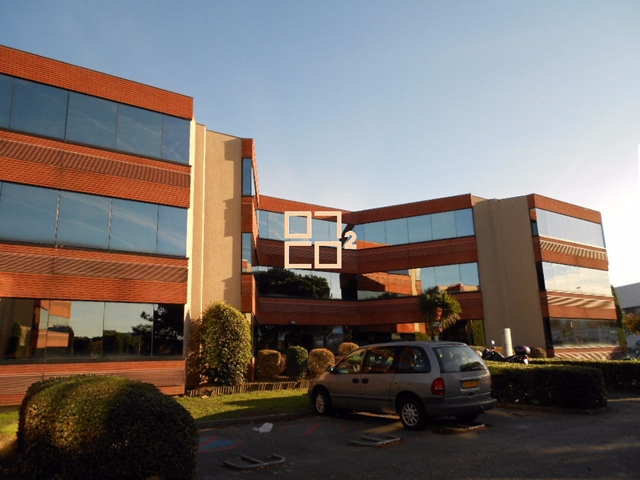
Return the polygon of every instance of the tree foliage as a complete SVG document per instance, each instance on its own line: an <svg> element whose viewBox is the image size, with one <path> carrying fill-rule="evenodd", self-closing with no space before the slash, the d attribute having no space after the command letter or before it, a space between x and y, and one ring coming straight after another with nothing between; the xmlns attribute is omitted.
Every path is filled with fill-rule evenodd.
<svg viewBox="0 0 640 480"><path fill-rule="evenodd" d="M462 309L458 301L446 291L436 286L424 291L418 298L418 304L419 308L422 313L427 335L433 340L443 331L452 326L460 320Z"/></svg>
<svg viewBox="0 0 640 480"><path fill-rule="evenodd" d="M627 313L623 318L623 322L624 328L632 334L640 334L640 315L632 313Z"/></svg>
<svg viewBox="0 0 640 480"><path fill-rule="evenodd" d="M330 287L326 278L312 275L301 275L289 270L276 268L272 268L267 271L260 272L256 272L255 276L259 293L263 295L278 295L311 298L330 298Z"/></svg>
<svg viewBox="0 0 640 480"><path fill-rule="evenodd" d="M205 373L212 383L222 385L237 385L243 383L248 366L251 360L252 352L250 328L249 324L241 312L223 302L213 302L202 312L202 324L200 330L201 355Z"/></svg>

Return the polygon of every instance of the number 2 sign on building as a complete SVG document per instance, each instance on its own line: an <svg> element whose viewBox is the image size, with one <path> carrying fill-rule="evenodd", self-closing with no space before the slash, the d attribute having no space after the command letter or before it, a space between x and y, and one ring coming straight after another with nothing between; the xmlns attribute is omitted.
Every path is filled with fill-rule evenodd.
<svg viewBox="0 0 640 480"><path fill-rule="evenodd" d="M343 247L341 234L342 226L342 211L316 211L312 213L311 211L286 211L284 214L284 267L295 269L342 269L342 248L352 250L356 250L356 234L352 231L345 232L345 242ZM336 217L336 241L318 241L312 242L312 217ZM294 264L290 263L290 250L291 246L298 247L313 246L314 246L314 264ZM327 264L320 262L320 247L330 247L336 249L336 262ZM302 217L306 219L306 229L304 233L290 233L290 221L291 217Z"/></svg>

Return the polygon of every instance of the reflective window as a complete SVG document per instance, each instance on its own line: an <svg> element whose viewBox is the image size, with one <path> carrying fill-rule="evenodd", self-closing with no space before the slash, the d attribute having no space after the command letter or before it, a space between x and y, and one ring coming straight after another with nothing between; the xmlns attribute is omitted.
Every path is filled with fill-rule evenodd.
<svg viewBox="0 0 640 480"><path fill-rule="evenodd" d="M406 346L401 348L398 357L398 362L397 369L398 373L406 374L409 373L427 373L431 371L431 365L428 356L422 348L416 347Z"/></svg>
<svg viewBox="0 0 640 480"><path fill-rule="evenodd" d="M365 349L359 349L354 351L349 354L338 363L335 368L336 373L341 374L353 374L360 373L363 358L366 351Z"/></svg>
<svg viewBox="0 0 640 480"><path fill-rule="evenodd" d="M406 244L409 242L408 227L408 222L407 218L401 218L397 219L389 220L385 222L386 232L386 243L390 245L397 245Z"/></svg>
<svg viewBox="0 0 640 480"><path fill-rule="evenodd" d="M473 213L472 209L466 209L462 210L455 210L456 236L458 237L473 236L475 233L473 217Z"/></svg>
<svg viewBox="0 0 640 480"><path fill-rule="evenodd" d="M162 125L162 158L184 164L189 164L189 155L190 123L188 120L166 115L162 115L163 124Z"/></svg>
<svg viewBox="0 0 640 480"><path fill-rule="evenodd" d="M253 168L253 163L252 159L248 158L242 158L242 196L254 196L256 193L255 188L255 184Z"/></svg>
<svg viewBox="0 0 640 480"><path fill-rule="evenodd" d="M10 128L17 130L60 139L64 139L68 92L58 88L19 79L15 79L14 94L11 113Z"/></svg>
<svg viewBox="0 0 640 480"><path fill-rule="evenodd" d="M58 201L58 192L55 190L3 182L0 185L0 239L40 243L55 243L56 218Z"/></svg>
<svg viewBox="0 0 640 480"><path fill-rule="evenodd" d="M0 298L0 361L22 359L54 360L67 357L95 359L111 356L181 356L183 352L184 332L184 306L169 304L144 304L32 299Z"/></svg>
<svg viewBox="0 0 640 480"><path fill-rule="evenodd" d="M373 222L371 223L367 223L363 225L363 236L362 240L368 243L372 243L376 246L386 246L386 235L384 222Z"/></svg>
<svg viewBox="0 0 640 480"><path fill-rule="evenodd" d="M111 202L109 198L64 191L60 193L60 201L57 238L56 244L60 245L79 246L107 249L109 244L109 230Z"/></svg>
<svg viewBox="0 0 640 480"><path fill-rule="evenodd" d="M253 263L253 253L254 249L253 240L253 233L242 233L242 272L251 272Z"/></svg>
<svg viewBox="0 0 640 480"><path fill-rule="evenodd" d="M111 229L110 243L109 248L113 250L132 251L154 253L156 252L156 245L158 214L158 205L139 202L134 202L118 199L112 199L112 206Z"/></svg>
<svg viewBox="0 0 640 480"><path fill-rule="evenodd" d="M424 242L433 240L433 237L431 223L431 215L421 215L423 216L409 217L408 219L409 241L411 243Z"/></svg>
<svg viewBox="0 0 640 480"><path fill-rule="evenodd" d="M142 155L161 158L162 119L162 115L158 113L133 107L126 105L120 105L118 115L116 149Z"/></svg>
<svg viewBox="0 0 640 480"><path fill-rule="evenodd" d="M284 214L261 210L258 212L259 226L259 233L261 238L284 241Z"/></svg>
<svg viewBox="0 0 640 480"><path fill-rule="evenodd" d="M611 285L607 271L579 267L553 263L543 262L542 266L545 288L548 291L554 291L588 295L605 296L612 296Z"/></svg>
<svg viewBox="0 0 640 480"><path fill-rule="evenodd" d="M533 234L548 237L605 248L605 242L602 227L600 224L540 209L534 209Z"/></svg>
<svg viewBox="0 0 640 480"><path fill-rule="evenodd" d="M157 254L180 256L186 256L187 213L186 209L161 205L158 205L158 212L157 241Z"/></svg>
<svg viewBox="0 0 640 480"><path fill-rule="evenodd" d="M67 124L66 139L72 141L112 149L116 148L116 128L118 109L118 104L111 101L74 92L70 92Z"/></svg>
<svg viewBox="0 0 640 480"><path fill-rule="evenodd" d="M0 128L8 128L9 126L10 113L13 94L13 90L14 78L0 74Z"/></svg>
<svg viewBox="0 0 640 480"><path fill-rule="evenodd" d="M450 238L456 238L456 219L454 211L442 212L431 215L432 228L434 240Z"/></svg>
<svg viewBox="0 0 640 480"><path fill-rule="evenodd" d="M379 347L367 350L362 368L362 374L377 374L392 373L391 367L392 367L394 359L395 348L389 347Z"/></svg>
<svg viewBox="0 0 640 480"><path fill-rule="evenodd" d="M553 345L554 348L563 347L601 347L618 346L619 342L618 329L614 321L583 319L550 318L549 322Z"/></svg>

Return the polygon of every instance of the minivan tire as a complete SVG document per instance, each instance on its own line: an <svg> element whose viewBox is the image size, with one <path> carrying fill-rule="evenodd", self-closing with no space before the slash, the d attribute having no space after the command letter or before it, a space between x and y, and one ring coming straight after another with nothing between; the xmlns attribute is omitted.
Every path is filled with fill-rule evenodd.
<svg viewBox="0 0 640 480"><path fill-rule="evenodd" d="M411 396L407 396L400 399L398 403L398 413L404 428L408 430L417 431L424 429L427 421L426 413L422 402L417 397Z"/></svg>
<svg viewBox="0 0 640 480"><path fill-rule="evenodd" d="M329 415L332 411L332 404L330 396L328 392L323 388L318 388L314 393L313 400L313 404L315 411L318 415L325 416Z"/></svg>

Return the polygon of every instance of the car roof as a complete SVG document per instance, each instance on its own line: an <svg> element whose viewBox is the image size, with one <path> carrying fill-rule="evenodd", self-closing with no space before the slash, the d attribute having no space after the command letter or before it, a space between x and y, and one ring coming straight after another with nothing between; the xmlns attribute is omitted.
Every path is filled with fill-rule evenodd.
<svg viewBox="0 0 640 480"><path fill-rule="evenodd" d="M409 346L421 346L425 347L442 346L469 346L466 344L461 342L447 341L421 341L423 340L407 341L399 340L389 342L369 344L365 345L361 345L360 348L386 347Z"/></svg>

